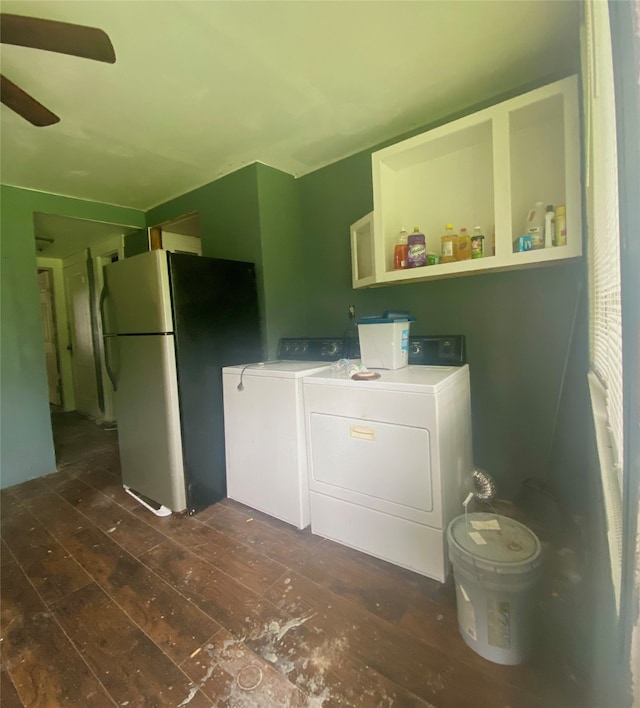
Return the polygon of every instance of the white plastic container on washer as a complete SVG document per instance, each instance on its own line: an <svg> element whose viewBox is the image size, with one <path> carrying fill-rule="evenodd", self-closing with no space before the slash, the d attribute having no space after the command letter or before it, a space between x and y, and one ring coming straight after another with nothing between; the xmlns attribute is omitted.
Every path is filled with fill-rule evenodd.
<svg viewBox="0 0 640 708"><path fill-rule="evenodd" d="M453 568L456 590L458 625L463 639L476 653L493 662L508 665L520 664L527 659L532 649L537 587L541 576L542 553L540 541L532 531L522 524L504 516L486 513L470 513L454 518L447 529L448 549Z"/></svg>
<svg viewBox="0 0 640 708"><path fill-rule="evenodd" d="M410 322L416 320L407 313L402 313L386 311L382 316L364 317L357 322L360 348L360 357L364 366L370 369L388 369L392 370L402 368L408 365L408 351Z"/></svg>

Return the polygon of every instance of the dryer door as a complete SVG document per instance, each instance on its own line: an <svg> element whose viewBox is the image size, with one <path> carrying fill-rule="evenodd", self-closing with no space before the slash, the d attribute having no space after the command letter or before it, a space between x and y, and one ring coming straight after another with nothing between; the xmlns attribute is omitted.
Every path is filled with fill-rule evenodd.
<svg viewBox="0 0 640 708"><path fill-rule="evenodd" d="M312 473L310 483L313 490L383 512L424 523L426 517L433 509L430 432L424 428L311 412L310 419Z"/></svg>

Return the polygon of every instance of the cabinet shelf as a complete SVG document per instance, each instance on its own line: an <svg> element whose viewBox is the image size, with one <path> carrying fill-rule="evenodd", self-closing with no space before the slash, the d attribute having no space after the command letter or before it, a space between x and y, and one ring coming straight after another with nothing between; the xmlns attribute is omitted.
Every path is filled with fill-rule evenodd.
<svg viewBox="0 0 640 708"><path fill-rule="evenodd" d="M582 255L580 188L580 156L577 77L572 76L501 103L372 153L373 193L374 210L351 227L353 288L448 277L548 264ZM401 228L410 231L416 226L425 234L427 251L440 254L440 239L446 223L453 223L456 234L464 226L470 234L479 225L484 236L485 258L394 271L394 250ZM522 252L517 250L518 238L527 232L527 212L537 202L566 206L567 245Z"/></svg>

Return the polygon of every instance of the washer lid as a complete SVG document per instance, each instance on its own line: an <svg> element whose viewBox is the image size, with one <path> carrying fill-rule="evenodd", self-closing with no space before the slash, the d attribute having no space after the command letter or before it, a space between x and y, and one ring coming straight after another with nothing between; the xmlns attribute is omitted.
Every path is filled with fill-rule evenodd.
<svg viewBox="0 0 640 708"><path fill-rule="evenodd" d="M223 374L230 374L241 375L245 378L253 376L283 378L301 378L305 376L323 371L330 368L330 364L326 362L316 361L283 361L278 361L258 362L249 364L228 366L223 368Z"/></svg>
<svg viewBox="0 0 640 708"><path fill-rule="evenodd" d="M477 559L488 561L497 565L507 565L531 562L541 554L541 545L536 535L524 525L507 517L491 513L477 512L457 517L450 524L448 532L449 542L455 544L459 552L466 553Z"/></svg>

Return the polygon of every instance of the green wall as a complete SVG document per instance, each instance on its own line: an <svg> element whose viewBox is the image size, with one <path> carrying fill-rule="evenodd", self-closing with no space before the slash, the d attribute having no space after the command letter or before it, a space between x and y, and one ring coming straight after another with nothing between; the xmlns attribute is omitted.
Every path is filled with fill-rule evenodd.
<svg viewBox="0 0 640 708"><path fill-rule="evenodd" d="M258 163L257 168L261 243L262 247L262 266L264 277L265 310L267 314L266 327L268 359L275 358L280 337L297 336L304 328L306 308L304 286L304 263L302 255L302 233L299 198L297 181L290 175Z"/></svg>
<svg viewBox="0 0 640 708"><path fill-rule="evenodd" d="M153 225L186 213L199 212L202 235L203 255L256 262L258 285L264 327L263 338L267 355L274 359L279 337L299 333L304 323L303 280L300 237L300 217L297 182L293 177L262 164L256 163L144 213L140 211L3 186L0 237L1 277L1 300L0 485L6 487L55 471L55 457L51 432L44 351L37 279L33 213L40 212L76 218L141 227Z"/></svg>
<svg viewBox="0 0 640 708"><path fill-rule="evenodd" d="M44 348L40 310L33 222L33 213L37 211L70 217L137 226L145 225L143 212L3 186L0 193L1 205L0 238L1 281L0 378L0 486L5 487L53 472L56 468L50 422Z"/></svg>
<svg viewBox="0 0 640 708"><path fill-rule="evenodd" d="M347 306L355 303L357 317L382 313L385 309L407 309L418 319L411 326L411 334L465 334L471 373L474 450L475 462L497 478L500 496L513 497L526 477L546 477L550 470L549 455L553 423L580 289L584 290L584 259L553 266L359 290L351 288L349 225L372 209L370 152L366 152L347 159L299 179L304 233L303 241L308 319L307 335L339 335L347 327Z"/></svg>
<svg viewBox="0 0 640 708"><path fill-rule="evenodd" d="M305 307L301 297L303 278L301 265L300 222L297 183L292 176L260 163L255 163L156 207L147 213L147 225L153 226L185 214L198 212L202 238L202 255L220 258L255 262L263 328L263 345L267 358L275 358L279 338L289 331L297 333L303 322Z"/></svg>
<svg viewBox="0 0 640 708"><path fill-rule="evenodd" d="M258 204L257 167L255 163L166 202L148 211L146 215L146 224L150 227L186 214L198 212L201 231L202 247L202 256L251 261L261 264L260 230Z"/></svg>
<svg viewBox="0 0 640 708"><path fill-rule="evenodd" d="M262 323L266 319L258 197L257 165L255 163L162 204L148 211L146 216L147 226L157 226L164 222L186 214L198 212L201 234L202 255L212 257L252 262L256 264L256 277ZM263 349L266 341L266 335L263 331Z"/></svg>
<svg viewBox="0 0 640 708"><path fill-rule="evenodd" d="M148 251L149 247L149 237L147 228L145 228L129 233L125 236L124 243L124 258L128 258L141 253Z"/></svg>

